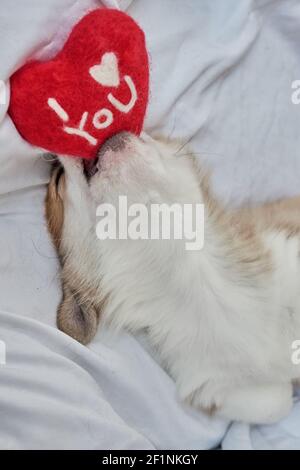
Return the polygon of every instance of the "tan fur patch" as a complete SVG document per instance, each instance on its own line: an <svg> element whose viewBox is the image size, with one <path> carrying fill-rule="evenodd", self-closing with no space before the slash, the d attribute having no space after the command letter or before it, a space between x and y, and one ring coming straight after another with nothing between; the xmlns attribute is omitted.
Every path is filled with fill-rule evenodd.
<svg viewBox="0 0 300 470"><path fill-rule="evenodd" d="M228 254L228 260L237 265L241 268L241 276L247 277L249 274L264 275L271 271L272 268L271 255L262 242L260 235L263 231L256 224L256 216L255 209L253 209L253 217L245 213L242 217L240 211L234 211L226 210L218 200L214 196L211 191L209 174L200 168L198 163L193 155L190 155L194 163L194 168L198 175L205 206L205 210L214 229L216 234L219 233Z"/></svg>
<svg viewBox="0 0 300 470"><path fill-rule="evenodd" d="M57 180L59 176L59 172L63 170L59 167L55 167L52 172L46 196L45 203L45 212L48 229L52 238L55 247L59 254L64 219L64 215L63 196L65 184L65 178L64 174L61 175L58 184Z"/></svg>

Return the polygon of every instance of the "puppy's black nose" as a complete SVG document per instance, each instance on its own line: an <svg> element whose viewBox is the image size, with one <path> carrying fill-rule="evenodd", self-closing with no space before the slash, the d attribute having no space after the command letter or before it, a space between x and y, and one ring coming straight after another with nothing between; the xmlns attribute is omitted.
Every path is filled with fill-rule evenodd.
<svg viewBox="0 0 300 470"><path fill-rule="evenodd" d="M106 140L98 152L97 157L93 159L84 159L83 162L84 173L88 181L99 171L99 162L101 161L101 157L109 150L115 152L122 151L126 147L126 143L129 141L131 134L124 131L113 136Z"/></svg>
<svg viewBox="0 0 300 470"><path fill-rule="evenodd" d="M128 132L121 132L109 138L102 146L99 151L98 156L100 157L108 150L110 150L114 152L121 151L124 149L130 137L130 133Z"/></svg>

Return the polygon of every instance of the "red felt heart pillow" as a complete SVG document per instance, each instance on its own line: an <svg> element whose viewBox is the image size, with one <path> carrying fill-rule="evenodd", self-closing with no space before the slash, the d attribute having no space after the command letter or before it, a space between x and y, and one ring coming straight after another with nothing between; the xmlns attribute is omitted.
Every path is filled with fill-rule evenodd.
<svg viewBox="0 0 300 470"><path fill-rule="evenodd" d="M97 9L86 15L73 29L64 47L55 58L47 62L34 61L27 64L17 71L11 78L11 97L9 113L21 135L32 144L55 153L88 158L94 157L102 143L108 138L121 131L129 131L137 134L141 132L148 99L149 77L148 56L146 51L144 34L131 17L119 11L110 9Z"/></svg>

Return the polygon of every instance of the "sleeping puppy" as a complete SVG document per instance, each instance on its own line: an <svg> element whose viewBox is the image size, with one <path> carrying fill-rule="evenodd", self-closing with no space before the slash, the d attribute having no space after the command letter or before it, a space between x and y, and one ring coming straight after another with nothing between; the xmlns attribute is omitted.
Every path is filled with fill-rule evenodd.
<svg viewBox="0 0 300 470"><path fill-rule="evenodd" d="M58 312L58 328L84 344L88 343L95 335L99 321L117 329L124 328L134 333L146 329L148 339L176 384L180 398L195 407L231 419L256 423L271 423L286 415L292 406L292 383L300 377L299 369L291 360L293 340L300 339L300 275L299 270L300 202L297 198L262 207L226 212L211 195L207 179L192 156L180 144L122 133L110 139L100 150L98 159L92 162L62 156L53 171L46 199L46 215L48 226L61 261L63 296ZM118 209L118 195L126 195L129 204L142 203L148 208L153 204L190 204L203 203L205 207L205 240L203 250L191 251L185 250L185 240L110 239L100 240L96 237L97 207L108 202Z"/></svg>

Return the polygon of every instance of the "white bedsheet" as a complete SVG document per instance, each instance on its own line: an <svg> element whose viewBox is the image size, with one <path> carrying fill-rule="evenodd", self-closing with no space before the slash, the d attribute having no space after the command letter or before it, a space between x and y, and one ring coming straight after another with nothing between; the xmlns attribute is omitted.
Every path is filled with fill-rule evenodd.
<svg viewBox="0 0 300 470"><path fill-rule="evenodd" d="M82 448L89 449L112 448L211 448L223 440L223 448L300 448L300 405L297 401L290 416L277 425L260 427L226 423L220 420L208 418L177 403L174 384L136 339L126 333L114 338L108 331L100 331L89 348L85 348L55 329L56 306L60 298L59 267L45 227L43 216L43 200L50 166L40 158L39 153L20 138L6 113L7 106L0 105L0 340L5 341L7 350L6 365L0 365L0 448ZM297 0L127 0L105 0L102 4L124 8L135 17L146 32L151 59L151 96L145 130L190 139L195 152L202 154L212 168L214 188L226 203L237 204L250 200L262 200L299 193L300 171L299 147L300 139L300 107L291 103L291 82L300 78L300 6ZM98 0L2 0L0 7L0 80L8 80L11 73L31 55L47 59L59 49L73 24L86 10L101 5Z"/></svg>

